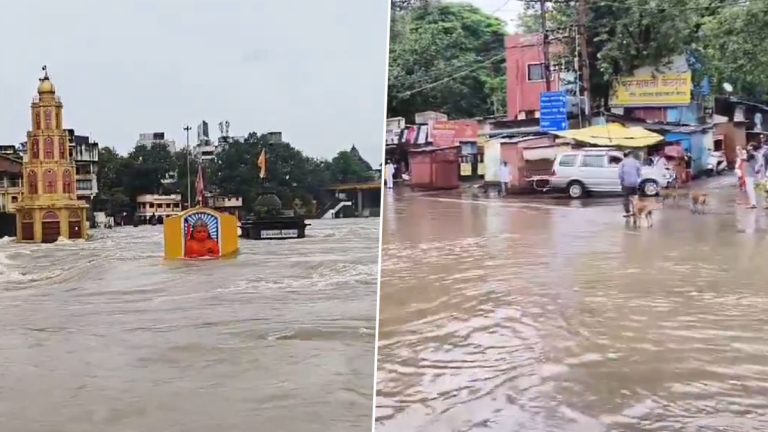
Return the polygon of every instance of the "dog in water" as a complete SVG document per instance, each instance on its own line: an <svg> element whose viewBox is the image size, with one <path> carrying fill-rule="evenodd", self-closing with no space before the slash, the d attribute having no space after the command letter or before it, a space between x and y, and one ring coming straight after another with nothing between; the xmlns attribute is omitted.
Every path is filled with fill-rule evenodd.
<svg viewBox="0 0 768 432"><path fill-rule="evenodd" d="M691 191L687 189L669 188L671 189L661 189L659 192L659 199L663 207L669 199L676 204L681 200L689 198Z"/></svg>
<svg viewBox="0 0 768 432"><path fill-rule="evenodd" d="M645 220L647 228L653 227L653 211L658 208L658 203L654 200L642 200L637 196L632 196L633 213L631 217L634 226L638 226L640 220Z"/></svg>
<svg viewBox="0 0 768 432"><path fill-rule="evenodd" d="M691 205L691 213L698 214L703 214L708 202L708 193L701 191L694 191L690 193Z"/></svg>

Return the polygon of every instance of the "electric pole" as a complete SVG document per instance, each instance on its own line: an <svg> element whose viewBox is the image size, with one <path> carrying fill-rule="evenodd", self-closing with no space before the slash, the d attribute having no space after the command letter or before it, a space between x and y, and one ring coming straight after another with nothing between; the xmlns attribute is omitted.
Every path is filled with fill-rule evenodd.
<svg viewBox="0 0 768 432"><path fill-rule="evenodd" d="M183 129L186 134L186 141L187 153L186 157L187 173L187 193L188 191L187 197L188 209L191 208L191 183L190 179L191 175L190 170L190 161L191 149L189 139L189 134L191 129L192 129L189 125L185 125Z"/></svg>
<svg viewBox="0 0 768 432"><path fill-rule="evenodd" d="M547 92L551 91L551 71L549 55L549 33L547 28L546 11L546 0L539 0L540 10L541 25L542 37L542 45L544 64L543 64L545 84L545 88Z"/></svg>
<svg viewBox="0 0 768 432"><path fill-rule="evenodd" d="M580 64L582 81L584 86L584 90L583 94L586 102L585 107L585 113L588 117L591 110L590 91L590 76L587 40L587 0L578 0L578 24L577 33L580 33L579 42L579 48L581 60Z"/></svg>

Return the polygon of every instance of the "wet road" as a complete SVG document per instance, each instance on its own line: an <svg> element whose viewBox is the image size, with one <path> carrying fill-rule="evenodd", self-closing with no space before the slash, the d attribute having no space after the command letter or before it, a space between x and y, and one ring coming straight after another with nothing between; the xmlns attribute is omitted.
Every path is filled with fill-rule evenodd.
<svg viewBox="0 0 768 432"><path fill-rule="evenodd" d="M241 242L241 253L236 259L200 262L163 262L161 227L122 228L98 232L94 241L48 245L19 245L3 241L0 246L0 429L4 432L110 432L161 431L165 432L342 431L357 432L370 429L374 354L379 218L313 222L304 241Z"/></svg>
<svg viewBox="0 0 768 432"><path fill-rule="evenodd" d="M376 412L377 432L542 431L768 431L768 249L767 210L736 209L732 178L716 181L710 214L692 216L687 209L670 206L658 212L653 229L625 227L617 198L571 202L567 200L481 200L436 194L399 194L385 198Z"/></svg>

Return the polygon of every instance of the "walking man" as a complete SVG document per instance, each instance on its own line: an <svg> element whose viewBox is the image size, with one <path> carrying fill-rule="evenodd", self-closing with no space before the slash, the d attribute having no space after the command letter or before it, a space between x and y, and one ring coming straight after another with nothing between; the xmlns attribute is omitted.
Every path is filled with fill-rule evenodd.
<svg viewBox="0 0 768 432"><path fill-rule="evenodd" d="M630 151L626 153L625 158L618 166L618 174L623 196L624 218L629 217L633 215L633 210L630 205L632 197L638 196L638 186L642 176L642 167L635 153Z"/></svg>

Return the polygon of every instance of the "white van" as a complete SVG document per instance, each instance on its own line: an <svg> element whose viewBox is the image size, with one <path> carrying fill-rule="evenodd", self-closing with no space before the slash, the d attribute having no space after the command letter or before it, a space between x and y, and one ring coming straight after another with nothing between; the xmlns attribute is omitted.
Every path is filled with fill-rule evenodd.
<svg viewBox="0 0 768 432"><path fill-rule="evenodd" d="M620 193L622 189L618 178L618 165L625 159L622 152L613 148L589 148L561 153L556 157L553 167L553 174L549 181L551 189L566 192L572 199L580 198L591 192ZM661 188L667 187L672 177L671 173L660 167L642 166L642 179L639 185L639 193L643 196L656 196Z"/></svg>

